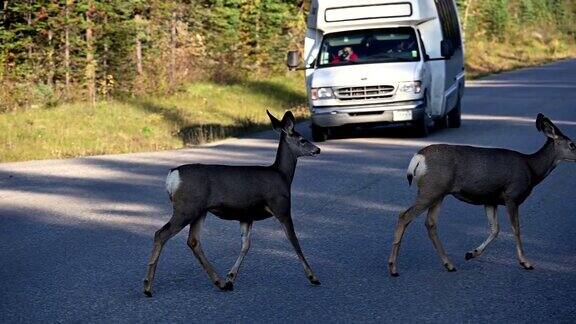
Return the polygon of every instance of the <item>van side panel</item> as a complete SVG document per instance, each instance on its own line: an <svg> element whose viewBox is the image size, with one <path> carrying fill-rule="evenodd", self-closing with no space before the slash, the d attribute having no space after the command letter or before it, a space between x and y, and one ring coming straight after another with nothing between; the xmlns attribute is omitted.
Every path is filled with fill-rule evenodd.
<svg viewBox="0 0 576 324"><path fill-rule="evenodd" d="M315 62L314 61L318 55L322 41L323 34L318 30L309 28L306 33L304 45L304 63L306 66L311 65ZM310 98L310 92L311 86L314 70L314 68L309 68L305 70L305 78L307 94L307 98Z"/></svg>
<svg viewBox="0 0 576 324"><path fill-rule="evenodd" d="M323 35L321 31L314 29L307 29L304 44L304 63L307 65L312 64L316 58L319 52L322 41Z"/></svg>
<svg viewBox="0 0 576 324"><path fill-rule="evenodd" d="M432 77L428 92L428 99L427 112L434 117L440 116L443 114L445 86L445 82L446 64L444 60L437 60L440 58L440 41L442 38L442 34L439 21L437 18L420 24L417 26L420 32L422 40L426 49L427 53L432 60L426 62Z"/></svg>
<svg viewBox="0 0 576 324"><path fill-rule="evenodd" d="M456 50L451 57L445 61L445 79L444 92L445 102L441 114L445 114L455 107L461 94L461 87L463 87L464 79L463 66L464 68L463 53L463 48L459 20L457 12L457 8L454 0L434 0L436 7L442 33L442 39L450 40Z"/></svg>

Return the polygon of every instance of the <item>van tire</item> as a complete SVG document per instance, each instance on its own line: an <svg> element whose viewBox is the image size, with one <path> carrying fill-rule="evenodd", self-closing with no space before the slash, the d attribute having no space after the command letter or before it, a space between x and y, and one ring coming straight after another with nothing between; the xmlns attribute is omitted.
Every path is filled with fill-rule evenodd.
<svg viewBox="0 0 576 324"><path fill-rule="evenodd" d="M311 127L312 134L312 138L314 142L323 142L327 140L328 138L328 129L323 127L322 127L312 124Z"/></svg>
<svg viewBox="0 0 576 324"><path fill-rule="evenodd" d="M414 122L413 126L414 130L415 136L423 138L428 136L430 133L430 118L425 112L423 116L420 120Z"/></svg>
<svg viewBox="0 0 576 324"><path fill-rule="evenodd" d="M436 128L439 129L444 129L449 127L449 118L447 113L440 118L435 120L434 123Z"/></svg>
<svg viewBox="0 0 576 324"><path fill-rule="evenodd" d="M456 105L448 114L447 123L449 128L459 128L461 125L461 99L459 98Z"/></svg>

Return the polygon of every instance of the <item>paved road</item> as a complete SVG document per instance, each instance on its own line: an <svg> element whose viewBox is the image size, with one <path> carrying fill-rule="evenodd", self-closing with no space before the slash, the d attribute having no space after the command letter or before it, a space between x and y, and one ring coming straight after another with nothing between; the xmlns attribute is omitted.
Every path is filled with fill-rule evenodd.
<svg viewBox="0 0 576 324"><path fill-rule="evenodd" d="M159 264L153 299L143 297L142 281L154 231L168 221L170 206L163 187L167 168L187 162L246 164L267 164L273 160L277 138L273 132L260 133L245 139L224 141L211 146L175 151L63 160L0 164L0 322L31 321L81 321L98 322L121 321L259 321L450 321L576 321L576 164L563 163L537 188L520 210L526 253L537 269L533 271L521 270L515 259L514 242L505 212L499 210L503 233L481 258L465 262L463 254L483 241L489 231L482 207L470 206L449 198L444 205L439 224L440 235L458 271L448 274L443 268L427 236L422 216L408 228L399 259L400 278L389 278L386 264L397 214L411 203L416 191L406 185L405 169L412 154L422 146L440 142L504 147L532 153L546 141L535 129L533 120L538 112L545 112L570 136L576 138L576 61L566 61L542 67L498 75L469 84L464 101L464 121L462 129L437 131L427 139L412 139L395 130L357 133L355 138L339 139L323 143L321 156L300 160L293 188L293 209L295 225L306 255L323 284L318 287L309 284L294 253L274 219L255 224L252 246L232 293L216 291L186 245L184 231L167 243ZM208 217L203 237L205 252L221 274L227 273L240 249L239 224Z"/></svg>

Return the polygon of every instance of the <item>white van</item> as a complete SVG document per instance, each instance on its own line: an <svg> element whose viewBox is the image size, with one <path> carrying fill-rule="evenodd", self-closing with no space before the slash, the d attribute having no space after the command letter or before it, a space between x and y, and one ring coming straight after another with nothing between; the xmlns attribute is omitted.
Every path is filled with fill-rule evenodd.
<svg viewBox="0 0 576 324"><path fill-rule="evenodd" d="M433 123L446 127L460 127L461 103L465 79L464 71L463 48L456 5L453 0L312 0L304 49L304 65L310 110L312 115L312 134L316 141L326 140L333 128L346 125L371 126L392 123L410 124L420 136L427 136ZM288 66L293 69L299 67L299 53L291 50L288 54Z"/></svg>

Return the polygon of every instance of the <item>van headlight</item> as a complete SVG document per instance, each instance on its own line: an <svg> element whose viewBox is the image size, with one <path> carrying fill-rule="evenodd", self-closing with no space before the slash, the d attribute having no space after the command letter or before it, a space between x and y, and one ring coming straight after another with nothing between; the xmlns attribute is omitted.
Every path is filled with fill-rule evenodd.
<svg viewBox="0 0 576 324"><path fill-rule="evenodd" d="M334 97L334 94L332 88L324 87L320 88L312 88L311 91L311 98L312 100L325 99L329 99Z"/></svg>
<svg viewBox="0 0 576 324"><path fill-rule="evenodd" d="M398 90L405 93L413 94L417 94L421 93L422 89L421 84L422 86L421 81L412 81L408 82L400 82Z"/></svg>

